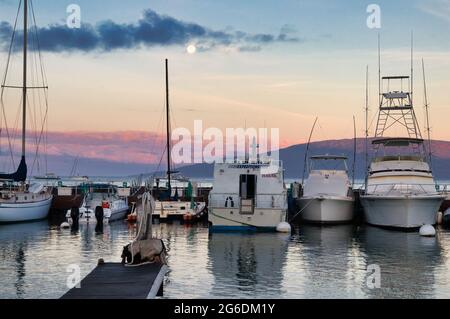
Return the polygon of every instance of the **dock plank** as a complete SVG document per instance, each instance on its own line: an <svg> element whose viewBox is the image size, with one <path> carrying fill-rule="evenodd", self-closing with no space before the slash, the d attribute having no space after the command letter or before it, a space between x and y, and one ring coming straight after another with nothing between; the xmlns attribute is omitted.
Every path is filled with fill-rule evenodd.
<svg viewBox="0 0 450 319"><path fill-rule="evenodd" d="M158 263L148 264L136 267L127 267L119 263L107 263L97 266L94 270L81 281L81 288L74 288L67 292L61 299L143 299L154 298L162 284L163 278L166 272L167 266Z"/></svg>

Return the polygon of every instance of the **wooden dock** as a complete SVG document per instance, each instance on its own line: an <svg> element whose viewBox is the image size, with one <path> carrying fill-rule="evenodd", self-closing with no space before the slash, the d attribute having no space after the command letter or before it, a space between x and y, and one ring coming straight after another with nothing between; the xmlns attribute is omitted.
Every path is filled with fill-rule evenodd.
<svg viewBox="0 0 450 319"><path fill-rule="evenodd" d="M119 263L105 263L98 266L88 275L82 280L80 288L74 288L67 292L61 299L153 299L157 296L162 296L163 288L163 280L168 268L164 265L157 263L143 265L135 267L125 266Z"/></svg>

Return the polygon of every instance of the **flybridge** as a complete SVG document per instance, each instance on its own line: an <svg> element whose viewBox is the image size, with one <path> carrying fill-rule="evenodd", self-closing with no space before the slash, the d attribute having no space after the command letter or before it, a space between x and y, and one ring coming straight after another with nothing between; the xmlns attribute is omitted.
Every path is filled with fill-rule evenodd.
<svg viewBox="0 0 450 319"><path fill-rule="evenodd" d="M380 104L380 109L385 110L407 110L412 109L412 94L410 91L411 87L410 76L386 76L382 77L383 85L387 87L387 92L380 93L382 98ZM403 80L408 80L408 91L405 92L403 87L404 85ZM392 83L390 82L395 82L396 86L396 89L391 89Z"/></svg>

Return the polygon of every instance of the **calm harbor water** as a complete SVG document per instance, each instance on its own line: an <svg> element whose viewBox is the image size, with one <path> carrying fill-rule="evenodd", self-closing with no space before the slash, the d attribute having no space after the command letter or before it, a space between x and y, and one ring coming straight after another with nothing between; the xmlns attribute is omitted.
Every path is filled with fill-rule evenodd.
<svg viewBox="0 0 450 319"><path fill-rule="evenodd" d="M206 226L154 225L154 234L164 239L168 250L170 271L165 280L164 298L419 298L450 298L450 231L439 229L437 238L424 238L415 233L391 231L365 226L335 226L331 227L301 226L291 236L284 234L209 234ZM97 235L93 226L81 225L79 232L73 234L68 230L60 230L50 227L46 221L29 224L0 226L0 271L1 281L0 298L58 298L66 292L67 267L72 264L80 265L82 278L96 266L97 258L103 258L107 261L120 261L122 247L134 238L135 229L122 221L105 227L103 234ZM369 289L367 285L367 266L377 264L381 270L381 289Z"/></svg>

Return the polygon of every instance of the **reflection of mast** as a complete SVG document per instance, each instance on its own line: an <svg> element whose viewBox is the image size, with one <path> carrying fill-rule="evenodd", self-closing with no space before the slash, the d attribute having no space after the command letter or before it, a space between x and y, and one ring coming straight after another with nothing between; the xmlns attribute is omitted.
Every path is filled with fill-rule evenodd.
<svg viewBox="0 0 450 319"><path fill-rule="evenodd" d="M24 287L25 267L25 254L23 246L23 243L20 243L19 246L17 254L15 259L17 263L17 281L15 285L16 289L16 294L18 298L22 298L24 294L23 285Z"/></svg>

